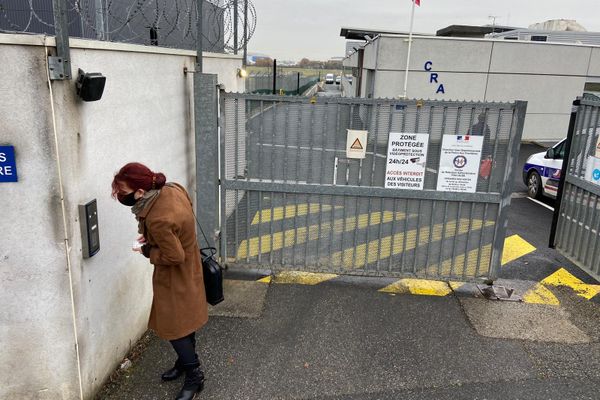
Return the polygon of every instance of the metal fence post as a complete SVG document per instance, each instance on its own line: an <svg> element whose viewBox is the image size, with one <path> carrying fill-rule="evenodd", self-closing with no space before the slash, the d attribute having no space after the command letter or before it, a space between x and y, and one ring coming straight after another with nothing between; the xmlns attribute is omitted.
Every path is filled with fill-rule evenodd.
<svg viewBox="0 0 600 400"><path fill-rule="evenodd" d="M49 56L48 61L49 74L51 80L70 80L72 76L71 70L69 42L68 17L67 12L67 4L66 0L53 0L53 8L55 32L55 37L57 53L56 56Z"/></svg>
<svg viewBox="0 0 600 400"><path fill-rule="evenodd" d="M572 140L573 138L577 112L579 108L580 100L578 99L573 102L571 114L568 128L567 139L565 143L565 149L558 189L555 207L552 222L549 240L549 248L555 248L556 232L562 204L562 200L568 168Z"/></svg>
<svg viewBox="0 0 600 400"><path fill-rule="evenodd" d="M218 107L217 84L217 75L196 73L194 77L194 98L195 132L196 174L197 189L196 194L196 213L199 223L211 242L209 246L214 247L218 233L218 198L219 180L218 157L219 148L218 143ZM207 247L202 242L202 238L198 237L201 247Z"/></svg>

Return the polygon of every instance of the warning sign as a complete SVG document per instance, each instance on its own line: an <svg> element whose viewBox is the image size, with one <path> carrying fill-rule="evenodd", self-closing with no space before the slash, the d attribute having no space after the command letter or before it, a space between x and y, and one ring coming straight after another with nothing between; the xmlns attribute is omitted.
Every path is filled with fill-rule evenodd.
<svg viewBox="0 0 600 400"><path fill-rule="evenodd" d="M480 168L480 162L484 136L454 135L443 135L439 171L437 186L437 191L464 192L474 193L476 190Z"/></svg>
<svg viewBox="0 0 600 400"><path fill-rule="evenodd" d="M422 190L424 185L429 134L401 133L391 132L389 136L386 173L385 180L385 187L399 189Z"/></svg>
<svg viewBox="0 0 600 400"><path fill-rule="evenodd" d="M351 149L356 150L362 150L363 148L363 147L359 139L356 139L351 146Z"/></svg>
<svg viewBox="0 0 600 400"><path fill-rule="evenodd" d="M366 155L367 139L368 131L364 130L353 130L347 129L347 158L360 159L364 159Z"/></svg>

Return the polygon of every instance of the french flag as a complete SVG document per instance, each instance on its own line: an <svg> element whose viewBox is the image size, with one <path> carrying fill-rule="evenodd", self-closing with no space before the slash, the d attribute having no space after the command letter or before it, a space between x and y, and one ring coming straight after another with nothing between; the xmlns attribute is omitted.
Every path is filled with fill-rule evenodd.
<svg viewBox="0 0 600 400"><path fill-rule="evenodd" d="M468 135L464 136L457 136L457 141L469 141L470 137L471 136Z"/></svg>

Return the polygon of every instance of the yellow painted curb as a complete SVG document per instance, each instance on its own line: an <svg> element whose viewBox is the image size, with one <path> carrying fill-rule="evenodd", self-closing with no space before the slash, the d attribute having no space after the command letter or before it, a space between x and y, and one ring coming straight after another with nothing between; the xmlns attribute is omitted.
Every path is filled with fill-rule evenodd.
<svg viewBox="0 0 600 400"><path fill-rule="evenodd" d="M335 278L339 275L334 274L316 273L305 272L299 271L287 271L276 274L271 281L271 282L279 284L292 284L311 285L315 285Z"/></svg>
<svg viewBox="0 0 600 400"><path fill-rule="evenodd" d="M501 264L504 265L519 258L536 250L536 248L518 235L513 235L505 239L504 249L503 251Z"/></svg>
<svg viewBox="0 0 600 400"><path fill-rule="evenodd" d="M523 300L525 303L534 304L554 305L556 306L560 305L560 301L554 295L550 290L540 283L536 283L534 287L527 291L523 296Z"/></svg>
<svg viewBox="0 0 600 400"><path fill-rule="evenodd" d="M589 300L600 293L600 285L594 284L587 284L574 276L565 269L561 268L540 282L543 284L557 287L562 286L571 287L577 294L577 295L585 298Z"/></svg>
<svg viewBox="0 0 600 400"><path fill-rule="evenodd" d="M415 295L440 296L445 296L453 292L450 287L446 282L420 279L402 279L379 290L378 292L399 294L404 293L409 293Z"/></svg>

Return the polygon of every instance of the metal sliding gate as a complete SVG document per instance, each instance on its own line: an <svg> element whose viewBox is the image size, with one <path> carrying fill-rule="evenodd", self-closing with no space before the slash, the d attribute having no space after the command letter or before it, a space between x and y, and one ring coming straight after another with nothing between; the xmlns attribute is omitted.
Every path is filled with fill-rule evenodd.
<svg viewBox="0 0 600 400"><path fill-rule="evenodd" d="M384 276L407 276L482 281L496 278L503 248L512 183L526 108L526 102L506 103L427 102L384 99L308 98L222 93L220 98L221 160L221 254L226 264L276 270L287 269L345 274ZM484 138L482 158L489 160L492 175L477 178L476 193L436 192L442 135L469 135L479 123ZM404 190L384 188L389 132L429 133L424 190ZM365 159L346 159L347 129L368 130Z"/></svg>
<svg viewBox="0 0 600 400"><path fill-rule="evenodd" d="M565 152L568 156L564 163L558 196L560 200L560 206L555 209L555 237L551 237L551 245L596 278L600 277L600 147L598 147L600 131L600 101L583 99L575 101Z"/></svg>

